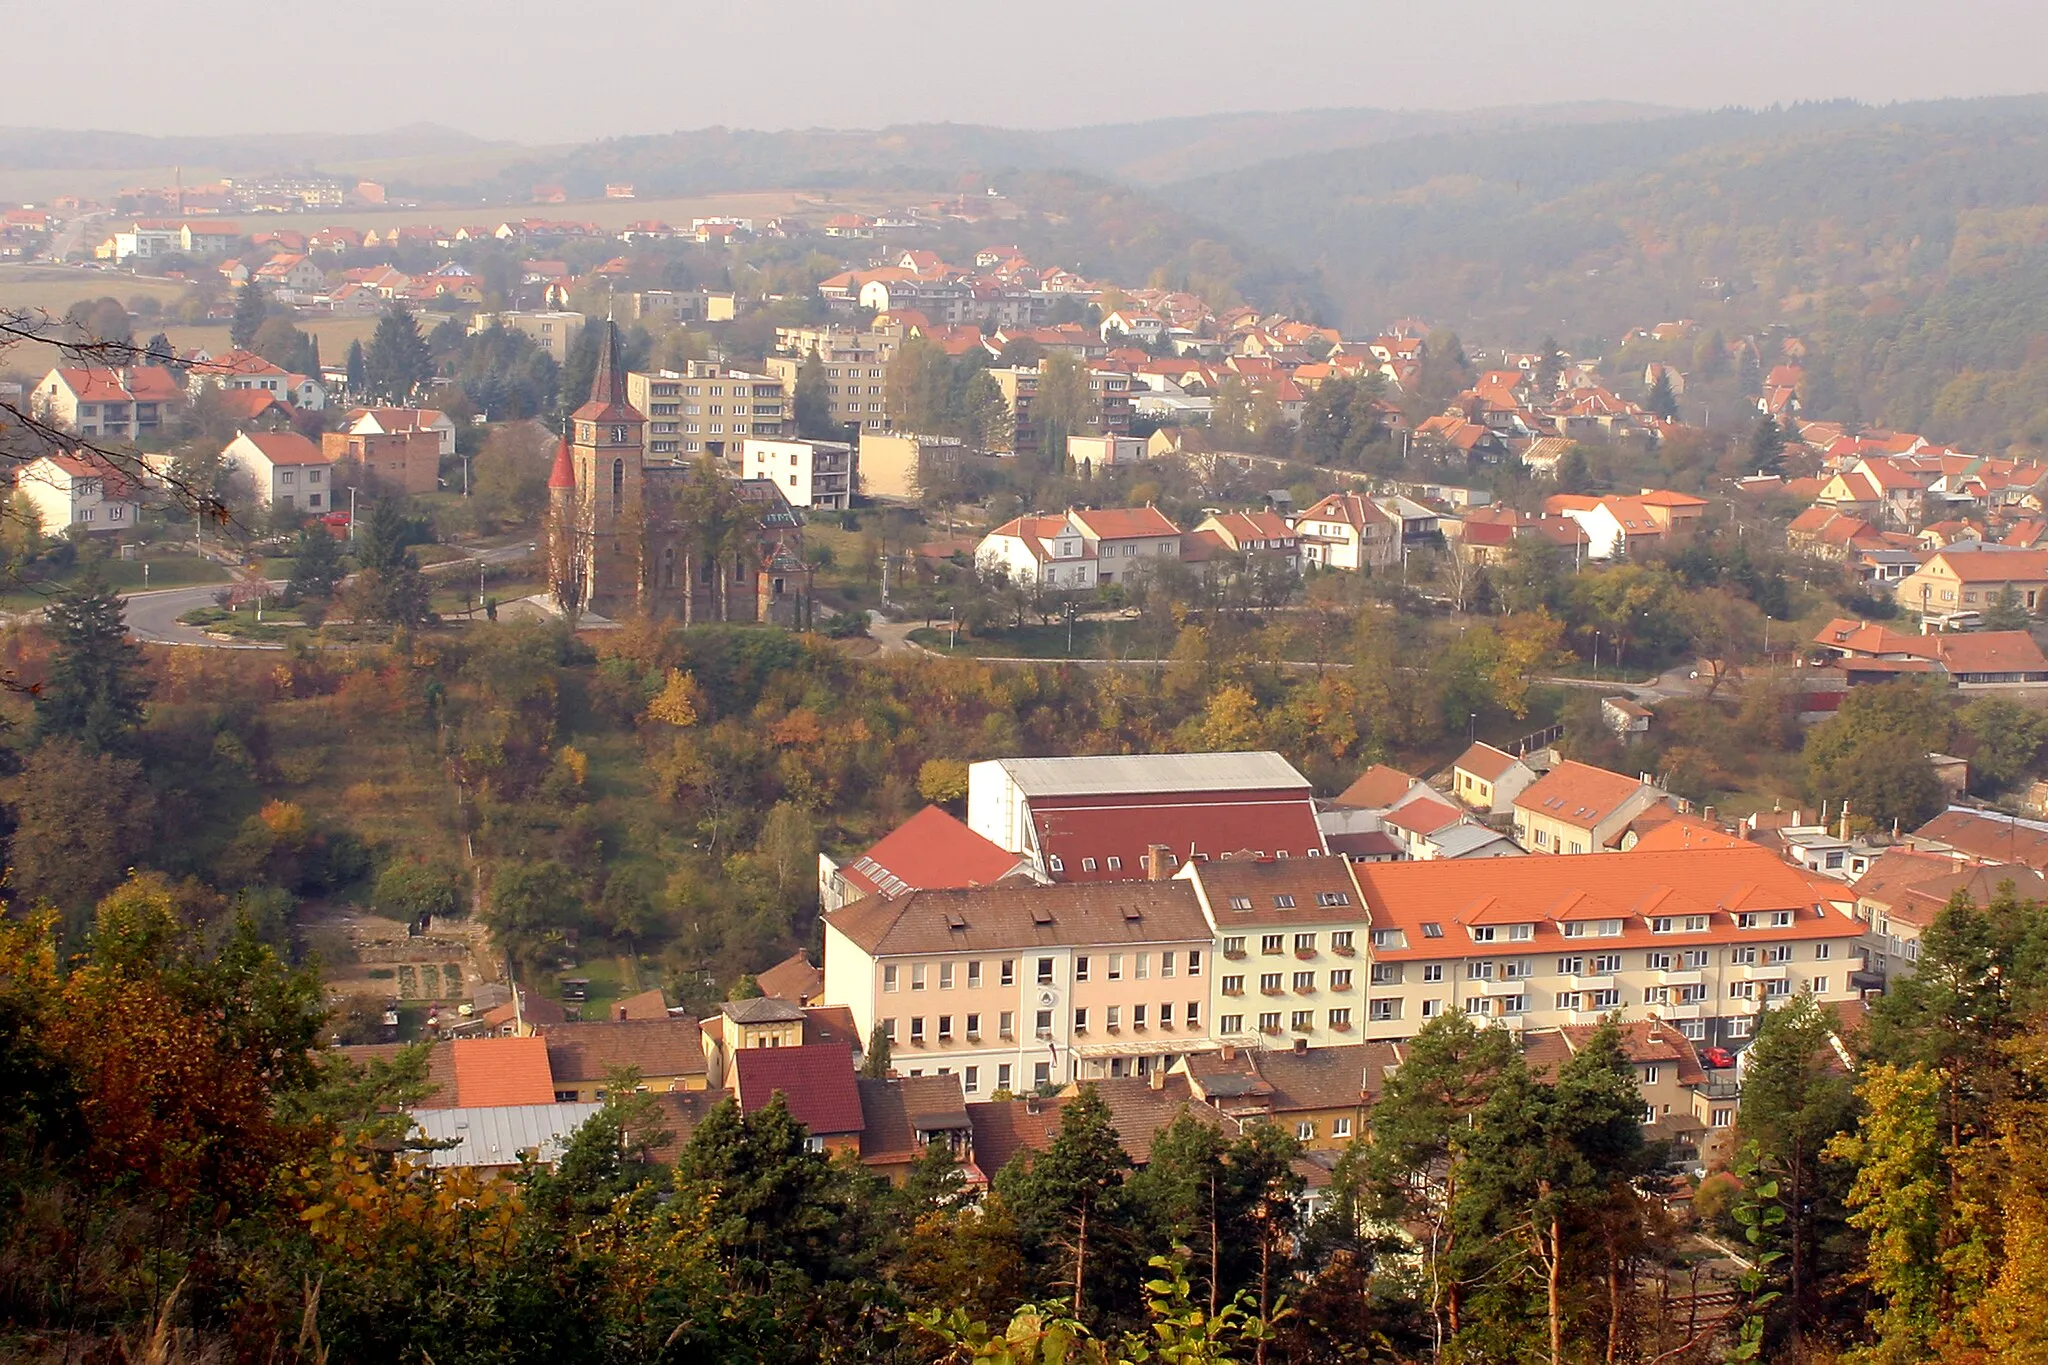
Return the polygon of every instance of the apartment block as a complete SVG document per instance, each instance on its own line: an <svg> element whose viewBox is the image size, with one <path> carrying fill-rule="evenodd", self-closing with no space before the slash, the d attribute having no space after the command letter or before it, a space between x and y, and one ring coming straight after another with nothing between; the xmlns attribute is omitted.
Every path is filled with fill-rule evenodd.
<svg viewBox="0 0 2048 1365"><path fill-rule="evenodd" d="M1227 858L1186 863L1175 876L1194 887L1218 948L1211 984L1212 1037L1221 1044L1236 1047L1322 1047L1357 1043L1363 1035L1369 965L1364 938L1372 924L1350 862L1343 858Z"/></svg>
<svg viewBox="0 0 2048 1365"><path fill-rule="evenodd" d="M741 442L740 463L742 477L771 480L792 506L848 509L857 480L853 447L843 442L789 438L767 439L748 437Z"/></svg>
<svg viewBox="0 0 2048 1365"><path fill-rule="evenodd" d="M706 454L720 460L739 458L742 442L749 436L780 438L790 433L791 398L775 375L753 373L708 362L689 362L683 371L630 372L627 376L628 403L646 416L645 453L650 463L691 462Z"/></svg>
<svg viewBox="0 0 2048 1365"><path fill-rule="evenodd" d="M1209 1047L1211 931L1191 882L1170 880L1040 886L1015 883L861 899L825 917L825 997L849 1009L861 1038L878 1028L890 1041L893 1067L903 1075L958 1074L969 1102L1078 1080L1145 1074Z"/></svg>
<svg viewBox="0 0 2048 1365"><path fill-rule="evenodd" d="M1862 966L1856 943L1865 928L1847 910L1847 888L1791 867L1760 846L1744 846L1480 861L1362 863L1354 869L1369 918L1371 967L1365 1036L1374 1040L1410 1038L1430 1019L1452 1009L1525 1028L1593 1023L1612 1012L1665 1020L1695 1044L1739 1044L1749 1037L1760 1009L1809 989L1825 1003L1859 998L1850 974Z"/></svg>
<svg viewBox="0 0 2048 1365"><path fill-rule="evenodd" d="M470 334L486 331L493 324L524 333L559 364L566 363L587 320L583 313L563 310L527 311L514 310L494 313L479 313L471 320Z"/></svg>

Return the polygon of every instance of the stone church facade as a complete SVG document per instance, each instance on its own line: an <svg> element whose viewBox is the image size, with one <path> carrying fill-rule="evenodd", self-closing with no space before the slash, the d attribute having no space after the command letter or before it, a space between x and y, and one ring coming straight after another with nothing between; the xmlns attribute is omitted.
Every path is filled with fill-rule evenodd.
<svg viewBox="0 0 2048 1365"><path fill-rule="evenodd" d="M608 320L589 399L571 414L549 478L548 551L551 594L563 611L618 619L639 614L694 623L752 620L803 629L812 625L811 575L804 560L802 518L770 480L729 478L713 464L650 463L645 454L646 417L628 402L618 331Z"/></svg>

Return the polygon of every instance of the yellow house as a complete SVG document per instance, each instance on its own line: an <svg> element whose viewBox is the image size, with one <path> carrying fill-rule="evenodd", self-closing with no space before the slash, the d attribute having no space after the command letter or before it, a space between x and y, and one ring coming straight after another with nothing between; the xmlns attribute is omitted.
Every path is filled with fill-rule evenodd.
<svg viewBox="0 0 2048 1365"><path fill-rule="evenodd" d="M707 1073L697 1020L667 1019L558 1023L542 1026L557 1103L603 1101L610 1076L625 1067L639 1072L641 1086L651 1092L704 1090L707 1086Z"/></svg>
<svg viewBox="0 0 2048 1365"><path fill-rule="evenodd" d="M1189 1056L1174 1072L1187 1077L1195 1096L1243 1124L1267 1121L1276 1124L1309 1150L1341 1150L1366 1131L1370 1111L1391 1072L1402 1062L1402 1045L1390 1042L1370 1042L1346 1046L1265 1050L1227 1048L1218 1053Z"/></svg>

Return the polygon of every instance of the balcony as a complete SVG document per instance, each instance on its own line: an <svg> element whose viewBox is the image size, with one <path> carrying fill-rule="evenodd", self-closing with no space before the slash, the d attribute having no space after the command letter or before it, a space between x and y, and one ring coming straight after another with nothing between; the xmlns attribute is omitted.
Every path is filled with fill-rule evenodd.
<svg viewBox="0 0 2048 1365"><path fill-rule="evenodd" d="M1704 1017L1705 1006L1698 1003L1664 1005L1654 1007L1661 1018L1669 1020L1697 1020Z"/></svg>
<svg viewBox="0 0 2048 1365"><path fill-rule="evenodd" d="M1703 972L1697 969L1667 970L1659 971L1658 978L1660 984L1671 986L1695 986L1702 985L1704 981Z"/></svg>
<svg viewBox="0 0 2048 1365"><path fill-rule="evenodd" d="M1569 977L1570 989L1580 991L1593 991L1615 989L1617 985L1617 978L1612 974L1574 974Z"/></svg>
<svg viewBox="0 0 2048 1365"><path fill-rule="evenodd" d="M1226 959L1241 960L1247 956L1246 950L1241 947L1234 948L1226 947L1222 950L1222 954Z"/></svg>
<svg viewBox="0 0 2048 1365"><path fill-rule="evenodd" d="M1733 969L1736 980L1759 981L1782 981L1787 979L1789 971L1788 964L1781 963L1773 964L1756 963L1740 965Z"/></svg>

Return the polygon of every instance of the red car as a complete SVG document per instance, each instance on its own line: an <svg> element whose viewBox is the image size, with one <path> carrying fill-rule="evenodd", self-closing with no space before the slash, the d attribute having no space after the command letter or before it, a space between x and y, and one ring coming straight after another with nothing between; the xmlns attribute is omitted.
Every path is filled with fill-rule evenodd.
<svg viewBox="0 0 2048 1365"><path fill-rule="evenodd" d="M1709 1047L1700 1051L1699 1056L1702 1063L1706 1068L1719 1069L1729 1068L1735 1066L1735 1059L1732 1053L1722 1047Z"/></svg>

